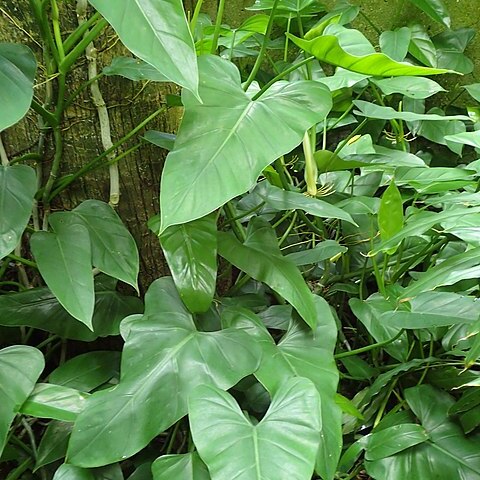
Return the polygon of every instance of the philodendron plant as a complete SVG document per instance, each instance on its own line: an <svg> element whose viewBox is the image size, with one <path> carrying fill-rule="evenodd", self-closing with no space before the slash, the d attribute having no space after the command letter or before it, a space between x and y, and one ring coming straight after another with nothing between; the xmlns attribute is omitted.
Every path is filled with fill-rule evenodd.
<svg viewBox="0 0 480 480"><path fill-rule="evenodd" d="M377 48L351 25L360 9L342 0L329 11L317 0L255 0L245 21L232 27L223 23L224 0L220 0L214 24L199 1L190 12L176 0L77 0L79 27L68 35L61 30L61 13L71 2L30 0L31 13L38 24L48 78L56 87L37 93L36 57L25 45L0 43L0 132L12 126L32 108L39 116L39 144L36 151L11 159L0 141L0 319L7 345L0 353L0 472L6 479L77 480L289 480L374 478L380 480L480 478L479 375L475 368L480 352L479 274L480 268L479 118L480 83L461 89L467 107L439 106L433 96L445 89L430 76L471 72L473 63L463 54L474 33L469 29L452 30L449 13L441 0L409 1L445 29L433 37L419 24L380 33ZM173 82L183 89L180 97L171 96L157 114L179 104L185 110L177 135L150 130L143 137L168 152L161 179L160 212L148 225L157 234L172 275L152 282L143 300L116 287L120 281L138 290L139 256L135 242L115 211L118 199L118 172L110 154L139 132L150 118L77 171L61 178L63 112L76 97L66 95L65 81L85 53L91 63L93 43L109 25L133 56L117 58L79 89L91 86L93 99L99 100L98 77L119 75L134 81ZM110 169L111 187L110 204L88 198L70 211L52 211L52 202L79 177L106 163ZM51 136L55 156L45 177L31 163L42 161L44 136ZM89 349L90 341L119 334L124 341L122 351ZM67 354L70 341L84 346L76 356ZM109 116L97 100L101 120Z"/></svg>

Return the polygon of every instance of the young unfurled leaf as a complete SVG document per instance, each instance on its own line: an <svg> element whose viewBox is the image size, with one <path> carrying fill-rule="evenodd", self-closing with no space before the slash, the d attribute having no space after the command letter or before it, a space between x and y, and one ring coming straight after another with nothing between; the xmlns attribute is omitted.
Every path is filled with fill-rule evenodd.
<svg viewBox="0 0 480 480"><path fill-rule="evenodd" d="M393 179L382 196L378 216L378 221L380 232L380 237L383 242L387 240L402 230L404 221L403 212L403 203L401 194L396 185ZM394 249L393 249L388 252L393 253Z"/></svg>

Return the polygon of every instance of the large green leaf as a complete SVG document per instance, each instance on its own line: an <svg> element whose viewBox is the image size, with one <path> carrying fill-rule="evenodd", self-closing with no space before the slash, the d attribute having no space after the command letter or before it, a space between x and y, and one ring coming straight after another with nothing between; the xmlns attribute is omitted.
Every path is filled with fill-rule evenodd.
<svg viewBox="0 0 480 480"><path fill-rule="evenodd" d="M157 459L152 465L153 480L210 480L211 478L207 468L198 455L197 452L180 455L166 455Z"/></svg>
<svg viewBox="0 0 480 480"><path fill-rule="evenodd" d="M185 106L185 114L173 149L167 157L163 173L160 193L161 215L161 232L171 225L184 223L205 216L236 196L245 192L253 185L264 168L280 156L289 152L301 142L306 130L325 118L331 107L331 94L325 86L313 81L277 82L257 100L253 100L242 90L239 70L232 63L217 57L206 55L199 59L201 83L200 89L201 103L188 91L183 92L183 102Z"/></svg>
<svg viewBox="0 0 480 480"><path fill-rule="evenodd" d="M81 224L87 228L90 238L92 256L91 260L93 265L106 274L127 283L138 290L137 279L139 268L139 255L134 239L113 208L106 203L96 200L86 200L70 212L55 213L50 217L50 221L54 228L61 223L68 225Z"/></svg>
<svg viewBox="0 0 480 480"><path fill-rule="evenodd" d="M436 21L443 24L445 27L450 28L451 24L451 20L446 6L445 5L442 0L410 0L410 2L419 8L424 12L431 18Z"/></svg>
<svg viewBox="0 0 480 480"><path fill-rule="evenodd" d="M65 309L75 318L83 323L89 328L93 330L92 319L94 308L94 283L91 262L91 248L88 230L81 224L69 225L59 221L55 223L55 232L37 232L33 234L30 241L32 250L40 272L47 285Z"/></svg>
<svg viewBox="0 0 480 480"><path fill-rule="evenodd" d="M168 79L154 67L148 63L144 62L141 60L131 57L113 57L112 63L103 69L103 73L108 76L121 76L129 79L133 81L138 81L145 80L163 82L168 81Z"/></svg>
<svg viewBox="0 0 480 480"><path fill-rule="evenodd" d="M72 465L66 464L62 464L57 470L54 475L53 480L95 480L94 474L90 470L86 470Z"/></svg>
<svg viewBox="0 0 480 480"><path fill-rule="evenodd" d="M408 52L408 48L411 36L411 30L407 27L402 27L392 31L386 31L381 34L379 38L380 47L382 52L392 59L396 61L402 62L405 58Z"/></svg>
<svg viewBox="0 0 480 480"><path fill-rule="evenodd" d="M30 167L23 165L4 166L0 165L0 260L14 250L20 240L22 234L29 221L34 200L34 196L37 188L35 171Z"/></svg>
<svg viewBox="0 0 480 480"><path fill-rule="evenodd" d="M35 469L42 467L60 459L64 458L67 450L68 440L73 426L70 422L51 421L43 434L37 450L37 455Z"/></svg>
<svg viewBox="0 0 480 480"><path fill-rule="evenodd" d="M113 27L126 47L141 59L152 65L170 81L174 82L188 89L196 94L198 90L198 72L194 45L181 0L124 0L120 9L116 3L109 0L88 0L92 5L100 12Z"/></svg>
<svg viewBox="0 0 480 480"><path fill-rule="evenodd" d="M460 144L472 146L476 148L480 148L480 131L476 130L477 131L459 133L451 135L445 136L445 140Z"/></svg>
<svg viewBox="0 0 480 480"><path fill-rule="evenodd" d="M26 346L13 346L0 350L0 456L3 451L10 425L23 403L34 388L36 382L44 367L44 360L40 351L32 347Z"/></svg>
<svg viewBox="0 0 480 480"><path fill-rule="evenodd" d="M78 416L71 438L68 454L69 463L86 467L105 465L129 457L143 448L156 436L184 416L187 412L187 396L198 384L213 384L223 388L229 388L258 368L260 351L245 332L233 329L205 333L197 330L192 317L182 302L171 278L163 277L152 284L146 295L146 311L144 316L136 315L122 322L122 335L126 341L122 356L121 377L119 385L111 389L95 393L88 399L86 409Z"/></svg>
<svg viewBox="0 0 480 480"><path fill-rule="evenodd" d="M336 403L336 394L339 375L333 356L337 335L337 327L329 306L321 297L315 296L315 303L319 324L313 332L297 322L291 324L289 329L277 345L268 332L253 314L243 309L232 309L225 311L224 316L227 323L246 329L251 335L256 337L263 350L262 362L255 375L273 396L283 383L294 377L307 378L313 382L319 393L321 401L321 434L316 470L326 480L333 479L342 447L341 410Z"/></svg>
<svg viewBox="0 0 480 480"><path fill-rule="evenodd" d="M7 43L0 43L0 103L1 107L0 116L0 132L11 126L21 119L27 112L30 107L33 96L33 86L36 70L36 60L31 50L24 45Z"/></svg>
<svg viewBox="0 0 480 480"><path fill-rule="evenodd" d="M370 461L381 459L393 455L406 449L424 442L428 439L428 435L422 426L415 424L406 423L392 426L373 433L362 439L365 446L366 453L365 458Z"/></svg>
<svg viewBox="0 0 480 480"><path fill-rule="evenodd" d="M48 288L37 288L14 294L0 295L0 325L14 327L20 326L36 328L56 334L64 338L85 341L92 341L99 337L119 334L119 323L126 316L143 312L143 304L139 298L131 296L125 296L106 286L96 288L95 303L95 308L92 321L93 332L86 326L78 321L65 310Z"/></svg>
<svg viewBox="0 0 480 480"><path fill-rule="evenodd" d="M213 480L235 479L240 480L277 480L281 478L298 479L310 479L313 473L316 453L318 448L320 423L319 415L320 403L316 389L308 379L296 378L288 381L279 388L273 398L270 407L260 423L254 425L244 414L232 396L216 387L209 385L202 385L193 392L189 400L189 417L193 439L201 457L208 467Z"/></svg>
<svg viewBox="0 0 480 480"><path fill-rule="evenodd" d="M324 11L324 7L316 0L279 0L277 7L277 14L287 14L291 15L293 13L305 15L316 13ZM255 3L246 9L255 11L262 10L271 10L275 2L274 0L255 0Z"/></svg>
<svg viewBox="0 0 480 480"><path fill-rule="evenodd" d="M408 298L413 297L423 292L431 290L444 285L452 285L462 280L480 277L480 246L453 256L429 269L428 271L424 273L403 292L403 297Z"/></svg>
<svg viewBox="0 0 480 480"><path fill-rule="evenodd" d="M77 416L84 408L88 394L83 393L71 388L50 384L40 383L35 386L33 391L22 406L20 410L23 414L41 418L51 418L57 420L69 422L73 422Z"/></svg>
<svg viewBox="0 0 480 480"><path fill-rule="evenodd" d="M50 383L76 389L87 393L108 381L118 373L120 364L120 353L115 351L96 351L82 354L71 359L56 368L49 376Z"/></svg>
<svg viewBox="0 0 480 480"><path fill-rule="evenodd" d="M453 479L478 480L480 476L480 443L478 438L466 438L460 426L448 417L448 409L454 404L454 399L449 395L428 385L421 385L405 390L405 397L410 407L429 436L429 440L391 456L373 461L365 461L367 472L377 480L404 480L408 478L449 480Z"/></svg>
<svg viewBox="0 0 480 480"><path fill-rule="evenodd" d="M299 38L287 33L287 37L299 47L320 60L326 63L362 74L369 75L386 77L397 76L416 76L441 74L451 72L450 70L415 66L407 63L397 62L382 53L373 53L368 55L360 56L351 55L342 48L337 37L332 35L324 35L310 40L306 40Z"/></svg>
<svg viewBox="0 0 480 480"><path fill-rule="evenodd" d="M314 264L330 259L348 251L347 247L341 245L334 240L326 240L319 243L313 248L292 253L285 257L294 262L298 266Z"/></svg>
<svg viewBox="0 0 480 480"><path fill-rule="evenodd" d="M397 310L383 313L380 318L380 322L394 327L407 329L430 328L453 325L460 323L469 323L477 321L480 316L480 310L474 297L465 296L454 293L438 291L421 293L410 301L410 310L406 311Z"/></svg>
<svg viewBox="0 0 480 480"><path fill-rule="evenodd" d="M390 184L382 195L378 216L378 224L380 232L380 237L384 242L402 230L404 221L403 210L403 202L401 194L396 185L393 179ZM393 253L391 250L389 253Z"/></svg>
<svg viewBox="0 0 480 480"><path fill-rule="evenodd" d="M332 218L344 220L355 225L355 223L349 214L343 210L320 199L309 197L299 192L289 191L276 187L265 181L260 184L254 191L269 206L277 210L285 210L300 209L312 215L323 218Z"/></svg>
<svg viewBox="0 0 480 480"><path fill-rule="evenodd" d="M380 293L375 293L366 300L361 300L357 298L350 299L349 304L353 313L364 326L377 342L385 342L391 340L400 333L401 328L380 319L383 314L392 312L395 308L395 304L386 300ZM406 333L403 333L397 340L384 347L387 352L393 357L402 362L406 361L408 357L408 338Z"/></svg>
<svg viewBox="0 0 480 480"><path fill-rule="evenodd" d="M405 76L400 78L397 77L374 80L374 82L382 91L386 95L390 95L395 93L399 93L410 98L419 99L425 99L437 93L446 90L436 82L428 78L409 77Z"/></svg>
<svg viewBox="0 0 480 480"><path fill-rule="evenodd" d="M353 112L364 117L386 120L398 119L410 122L423 120L430 121L444 121L455 120L470 121L470 117L463 115L458 115L444 116L436 114L422 114L404 111L398 111L390 107L383 106L360 100L354 100L353 104L360 110Z"/></svg>
<svg viewBox="0 0 480 480"><path fill-rule="evenodd" d="M193 313L206 312L210 306L215 292L217 271L217 238L216 215L210 215L185 224L171 226L160 235L160 241L171 273L181 297L188 309Z"/></svg>
<svg viewBox="0 0 480 480"><path fill-rule="evenodd" d="M221 256L256 280L264 282L289 302L297 311L311 328L315 328L317 321L314 298L295 264L282 255L278 246L275 234L269 223L255 216L250 223L247 232L247 237L243 245L231 233L219 232L218 237L218 251Z"/></svg>
<svg viewBox="0 0 480 480"><path fill-rule="evenodd" d="M423 234L435 225L447 220L453 220L458 217L461 217L468 214L480 213L480 207L474 207L472 208L457 208L440 212L438 213L427 211L418 213L413 215L408 218L406 224L402 230L398 233L373 249L370 255L375 255L383 251L387 251L397 246L406 238Z"/></svg>

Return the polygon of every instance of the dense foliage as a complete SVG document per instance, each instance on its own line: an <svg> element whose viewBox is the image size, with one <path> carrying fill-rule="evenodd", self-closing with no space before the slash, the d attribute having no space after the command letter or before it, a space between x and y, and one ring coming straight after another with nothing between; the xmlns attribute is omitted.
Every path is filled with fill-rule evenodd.
<svg viewBox="0 0 480 480"><path fill-rule="evenodd" d="M5 479L78 480L288 480L373 478L379 480L480 478L480 379L477 360L480 356L479 274L480 270L480 83L462 87L463 106L437 101L442 74L470 73L473 63L463 54L474 33L468 29L451 30L449 14L441 0L411 0L411 7L421 10L444 29L432 38L421 24L381 32L376 46L351 25L360 9L342 0L329 12L316 0L256 0L243 24L230 26L221 23L225 0L220 0L215 23L202 10L202 0L188 13L179 0L103 0L78 0L79 27L68 35L61 31L58 12L71 4L57 0L29 0L43 46L42 70L53 87L39 90L36 56L23 44L0 43L0 132L20 121L32 107L39 117L39 145L22 156L9 158L0 140L0 336L0 476ZM63 113L79 92L65 93L66 80L85 53L92 63L93 42L110 27L135 57L119 57L80 89L91 87L94 100L101 96L97 81L103 76L119 75L135 81L173 82L183 88L181 97L172 95L156 115L180 104L185 110L178 135L144 129L148 119L78 171L61 177ZM139 260L136 244L114 209L119 200L117 161L128 161L124 155L109 156L139 134L168 152L161 180L160 213L148 223L159 239L172 275L152 282L143 300L136 294ZM111 170L110 204L89 198L70 211L54 211L55 200L78 178L105 165ZM91 341L120 334L122 350L91 349ZM53 162L42 164L46 135L56 147ZM100 121L109 115L97 100Z"/></svg>

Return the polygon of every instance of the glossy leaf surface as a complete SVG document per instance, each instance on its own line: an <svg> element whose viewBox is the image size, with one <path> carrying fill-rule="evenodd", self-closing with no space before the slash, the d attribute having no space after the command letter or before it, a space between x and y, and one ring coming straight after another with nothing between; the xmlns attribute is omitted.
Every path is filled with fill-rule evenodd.
<svg viewBox="0 0 480 480"><path fill-rule="evenodd" d="M12 346L0 350L0 455L4 448L7 436L10 425L22 405L33 389L37 380L41 373L44 367L44 360L40 351L32 347L26 346Z"/></svg>
<svg viewBox="0 0 480 480"><path fill-rule="evenodd" d="M448 411L454 402L453 397L427 384L405 390L405 397L410 407L429 436L429 440L399 453L373 462L366 462L367 472L377 480L403 480L407 478L437 478L441 479L460 478L467 480L474 480L480 477L480 444L478 439L467 439L460 426L448 417Z"/></svg>
<svg viewBox="0 0 480 480"><path fill-rule="evenodd" d="M390 184L382 195L378 216L378 223L380 231L380 237L383 242L387 240L402 230L404 221L403 212L403 205L402 196L393 179ZM394 253L390 251L389 253Z"/></svg>
<svg viewBox="0 0 480 480"><path fill-rule="evenodd" d="M210 480L211 478L207 468L198 455L197 452L180 455L166 455L157 459L152 465L153 480Z"/></svg>
<svg viewBox="0 0 480 480"><path fill-rule="evenodd" d="M46 429L38 446L35 468L37 469L43 466L63 458L66 454L68 441L73 425L70 422L51 421Z"/></svg>
<svg viewBox="0 0 480 480"><path fill-rule="evenodd" d="M317 391L308 379L295 378L288 381L277 391L267 412L261 421L256 426L246 417L232 396L216 387L205 385L198 387L192 394L189 400L189 417L193 438L202 459L207 465L213 480L223 480L229 478L241 480L276 480L280 478L307 479L312 476L319 439L319 416L320 404Z"/></svg>
<svg viewBox="0 0 480 480"><path fill-rule="evenodd" d="M134 81L149 80L151 81L164 82L169 80L154 67L150 64L138 59L131 57L114 57L112 63L103 69L103 73L108 76L121 76Z"/></svg>
<svg viewBox="0 0 480 480"><path fill-rule="evenodd" d="M35 192L37 188L35 171L30 167L23 165L4 166L0 164L0 260L13 251L19 242L22 234L29 221L33 205Z"/></svg>
<svg viewBox="0 0 480 480"><path fill-rule="evenodd" d="M265 283L289 302L298 312L310 327L315 328L317 322L314 298L295 264L282 255L278 246L276 236L270 225L263 220L255 218L250 223L245 242L241 244L233 235L223 232L218 233L218 250L220 255L238 268L257 280Z"/></svg>
<svg viewBox="0 0 480 480"><path fill-rule="evenodd" d="M217 238L216 215L210 215L185 224L171 226L160 235L160 241L173 278L181 298L189 310L193 313L205 312L210 306L215 292L217 272Z"/></svg>
<svg viewBox="0 0 480 480"><path fill-rule="evenodd" d="M446 6L442 0L410 0L410 2L419 8L431 18L436 21L443 24L445 27L450 28L451 26L451 20Z"/></svg>
<svg viewBox="0 0 480 480"><path fill-rule="evenodd" d="M423 212L412 216L408 218L405 226L401 231L378 246L369 254L374 255L381 251L386 251L397 246L406 238L423 234L436 224L446 220L452 220L458 217L461 217L467 214L480 213L480 207L474 207L469 209L465 208L457 208L436 213L434 212Z"/></svg>
<svg viewBox="0 0 480 480"><path fill-rule="evenodd" d="M95 295L95 307L92 321L93 332L85 325L79 322L65 310L48 288L37 288L14 294L0 295L0 308L2 312L0 319L0 325L13 327L18 326L31 327L53 333L65 338L84 341L91 341L99 337L119 334L119 325L121 320L127 316L144 311L142 301L136 297L122 295L111 288L105 287L97 288Z"/></svg>
<svg viewBox="0 0 480 480"><path fill-rule="evenodd" d="M355 224L351 216L345 211L320 199L309 197L300 192L288 191L274 186L264 181L256 190L256 193L264 200L266 204L275 209L280 210L300 209L312 215L323 218L335 218L344 220L350 223Z"/></svg>
<svg viewBox="0 0 480 480"><path fill-rule="evenodd" d="M196 93L198 88L198 74L195 51L193 41L185 15L181 0L125 0L122 4L122 8L108 0L88 0L92 5L103 15L116 31L125 46L139 58L152 65L169 80L182 86Z"/></svg>
<svg viewBox="0 0 480 480"><path fill-rule="evenodd" d="M50 383L75 389L85 392L88 392L105 383L119 372L120 355L117 351L96 351L82 354L75 357L69 360L55 369L49 376Z"/></svg>
<svg viewBox="0 0 480 480"><path fill-rule="evenodd" d="M480 246L460 254L455 255L431 268L426 272L421 275L419 279L411 284L403 293L405 298L413 297L423 292L436 289L437 287L445 285L452 285L459 281L471 278L476 278L480 276Z"/></svg>
<svg viewBox="0 0 480 480"><path fill-rule="evenodd" d="M67 226L77 224L83 225L88 231L91 245L92 265L111 277L116 278L128 284L138 290L137 279L139 268L139 256L135 241L113 208L106 203L96 200L86 200L72 211L53 214L49 219L54 229L63 224Z"/></svg>
<svg viewBox="0 0 480 480"><path fill-rule="evenodd" d="M40 383L35 386L33 391L22 406L20 411L24 414L40 418L50 418L67 422L74 422L77 416L84 408L88 395L71 388L50 384Z"/></svg>
<svg viewBox="0 0 480 480"><path fill-rule="evenodd" d="M353 103L359 109L356 113L365 117L387 120L398 119L403 120L407 122L411 122L423 120L430 121L442 121L457 120L470 121L469 117L462 115L458 115L444 116L436 114L421 114L413 112L401 111L397 111L391 107L389 107L378 105L361 100L354 100Z"/></svg>
<svg viewBox="0 0 480 480"><path fill-rule="evenodd" d="M356 56L349 53L342 48L337 37L332 35L326 35L318 37L312 40L306 40L298 38L290 34L287 34L288 38L298 46L321 61L359 73L367 75L380 76L384 77L399 76L434 75L446 73L451 71L444 69L438 69L416 66L406 63L396 62L386 55L379 53L374 53L362 56Z"/></svg>
<svg viewBox="0 0 480 480"><path fill-rule="evenodd" d="M199 384L213 384L223 388L229 388L258 368L260 352L245 332L232 329L206 333L197 330L192 317L181 301L171 278L163 277L152 284L146 295L146 311L144 316L136 315L122 322L122 334L126 342L122 355L121 376L119 386L95 393L88 399L86 408L79 416L75 424L68 451L68 462L79 466L90 467L108 464L129 457L144 447L156 436L184 416L187 412L187 399L190 392Z"/></svg>
<svg viewBox="0 0 480 480"><path fill-rule="evenodd" d="M30 239L31 248L41 274L47 285L65 309L75 318L83 323L92 330L92 319L94 307L94 285L91 261L91 251L89 231L81 224L69 225L58 223L56 232L36 232Z"/></svg>
<svg viewBox="0 0 480 480"><path fill-rule="evenodd" d="M428 98L437 93L446 90L436 82L430 79L421 77L395 77L393 78L388 78L375 80L374 82L382 91L386 95L397 93L404 95L410 98L419 99L423 99Z"/></svg>
<svg viewBox="0 0 480 480"><path fill-rule="evenodd" d="M201 83L200 93L203 105L190 93L184 91L182 96L185 107L185 114L173 149L167 157L162 177L160 193L161 215L161 231L172 225L185 223L207 215L228 201L251 188L265 167L282 155L289 152L301 142L306 130L314 124L323 120L331 108L331 95L326 87L314 81L303 81L292 83L282 81L274 84L257 100L253 100L242 90L239 70L232 64L215 56L203 56L199 59Z"/></svg>
<svg viewBox="0 0 480 480"><path fill-rule="evenodd" d="M429 438L427 433L421 425L413 424L399 424L373 433L368 436L368 441L365 441L366 459L372 461L384 458L393 455L406 449L424 442Z"/></svg>
<svg viewBox="0 0 480 480"><path fill-rule="evenodd" d="M0 132L11 126L20 120L27 112L30 107L33 96L33 87L36 70L36 60L31 50L24 45L8 43L0 43L0 105L2 105L2 109L0 113Z"/></svg>

